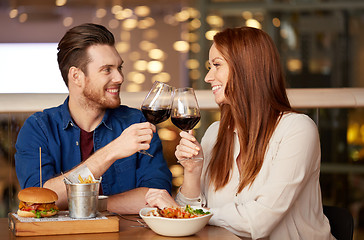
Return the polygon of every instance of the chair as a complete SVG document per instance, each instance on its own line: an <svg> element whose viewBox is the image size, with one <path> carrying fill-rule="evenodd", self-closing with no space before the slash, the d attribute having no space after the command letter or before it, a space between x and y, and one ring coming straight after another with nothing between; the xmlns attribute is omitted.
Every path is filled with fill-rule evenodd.
<svg viewBox="0 0 364 240"><path fill-rule="evenodd" d="M323 207L323 211L327 218L328 218L331 228L331 232L334 237L338 240L352 240L353 238L354 223L353 218L351 214L347 209L333 206L328 206L324 205Z"/></svg>

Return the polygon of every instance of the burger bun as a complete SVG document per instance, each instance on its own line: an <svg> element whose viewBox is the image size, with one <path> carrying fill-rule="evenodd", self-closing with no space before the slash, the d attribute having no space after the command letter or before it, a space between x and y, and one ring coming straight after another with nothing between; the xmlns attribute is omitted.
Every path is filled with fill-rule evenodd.
<svg viewBox="0 0 364 240"><path fill-rule="evenodd" d="M53 190L46 188L34 187L30 187L22 190L18 193L18 198L19 200L24 202L39 203L52 203L58 200L58 195Z"/></svg>

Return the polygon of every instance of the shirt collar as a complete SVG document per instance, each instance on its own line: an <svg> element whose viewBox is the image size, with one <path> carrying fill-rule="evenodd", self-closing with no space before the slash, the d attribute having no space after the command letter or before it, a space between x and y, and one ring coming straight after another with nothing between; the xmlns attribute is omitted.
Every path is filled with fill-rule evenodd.
<svg viewBox="0 0 364 240"><path fill-rule="evenodd" d="M62 125L64 130L71 126L71 127L75 127L78 128L77 124L75 124L70 114L68 105L69 101L69 97L67 97L62 106L61 105L63 120L63 125ZM110 109L107 109L103 118L99 125L95 129L99 128L100 125L104 125L106 127L111 130L113 129L112 124L110 117L111 111Z"/></svg>

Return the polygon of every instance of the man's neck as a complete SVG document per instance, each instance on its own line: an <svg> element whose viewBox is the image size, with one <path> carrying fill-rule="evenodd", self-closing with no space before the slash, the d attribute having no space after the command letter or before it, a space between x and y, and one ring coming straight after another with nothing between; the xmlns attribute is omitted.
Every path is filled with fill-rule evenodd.
<svg viewBox="0 0 364 240"><path fill-rule="evenodd" d="M89 132L93 131L100 123L105 115L105 111L106 110L95 107L91 107L91 105L82 103L70 97L68 106L72 119L76 122L77 126L86 131Z"/></svg>

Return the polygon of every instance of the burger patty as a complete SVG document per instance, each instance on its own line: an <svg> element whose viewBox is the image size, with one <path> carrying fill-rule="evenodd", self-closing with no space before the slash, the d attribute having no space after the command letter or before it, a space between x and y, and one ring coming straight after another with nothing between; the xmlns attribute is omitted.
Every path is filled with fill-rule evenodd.
<svg viewBox="0 0 364 240"><path fill-rule="evenodd" d="M19 205L19 209L22 211L33 211L31 210L38 211L45 211L58 210L58 208L53 201L53 203L42 203L44 204L38 203L40 204L34 203L28 203L21 201L20 201Z"/></svg>

